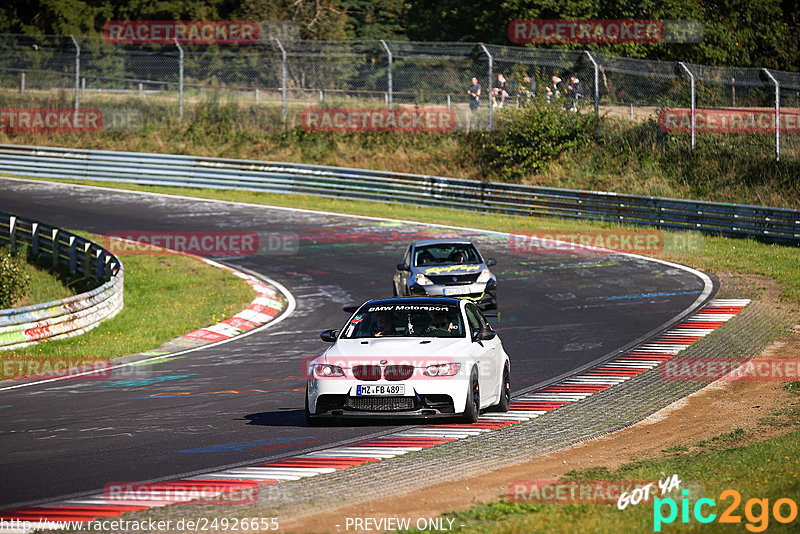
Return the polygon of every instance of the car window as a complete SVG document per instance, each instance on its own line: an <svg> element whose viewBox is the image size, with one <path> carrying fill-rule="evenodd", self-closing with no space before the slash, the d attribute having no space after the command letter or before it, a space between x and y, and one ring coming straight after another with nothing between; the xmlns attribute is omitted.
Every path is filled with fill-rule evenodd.
<svg viewBox="0 0 800 534"><path fill-rule="evenodd" d="M414 266L434 266L447 265L470 264L477 264L482 262L481 258L476 248L471 243L462 243L452 244L444 243L435 245L417 246L414 251Z"/></svg>
<svg viewBox="0 0 800 534"><path fill-rule="evenodd" d="M409 245L406 250L402 261L405 265L411 265L411 260L410 262L411 256L411 246Z"/></svg>
<svg viewBox="0 0 800 534"><path fill-rule="evenodd" d="M366 305L357 313L343 329L342 339L393 337L465 337L465 326L462 321L458 305L436 304L422 304L394 304Z"/></svg>
<svg viewBox="0 0 800 534"><path fill-rule="evenodd" d="M471 332L473 334L480 330L482 325L479 315L476 311L471 305L466 305L466 311L467 319L469 323Z"/></svg>

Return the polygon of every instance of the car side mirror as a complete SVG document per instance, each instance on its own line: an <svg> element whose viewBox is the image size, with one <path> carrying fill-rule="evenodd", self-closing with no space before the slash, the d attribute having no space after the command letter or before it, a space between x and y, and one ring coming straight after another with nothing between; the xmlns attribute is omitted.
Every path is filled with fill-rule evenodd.
<svg viewBox="0 0 800 534"><path fill-rule="evenodd" d="M402 271L409 271L410 269L408 265L404 263L398 263L396 266L397 270Z"/></svg>
<svg viewBox="0 0 800 534"><path fill-rule="evenodd" d="M487 258L485 264L486 262L487 267L495 266L497 263L496 259L491 258Z"/></svg>
<svg viewBox="0 0 800 534"><path fill-rule="evenodd" d="M322 341L327 342L335 342L339 334L339 330L329 329L321 332L320 337Z"/></svg>
<svg viewBox="0 0 800 534"><path fill-rule="evenodd" d="M481 328L476 334L476 340L485 341L493 339L496 335L496 332L488 328Z"/></svg>

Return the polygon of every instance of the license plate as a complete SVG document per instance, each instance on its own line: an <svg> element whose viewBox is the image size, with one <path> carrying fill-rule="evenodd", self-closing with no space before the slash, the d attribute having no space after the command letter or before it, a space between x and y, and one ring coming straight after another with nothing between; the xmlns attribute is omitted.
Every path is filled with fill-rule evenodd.
<svg viewBox="0 0 800 534"><path fill-rule="evenodd" d="M401 384L392 384L390 385L378 384L376 385L357 385L356 392L356 396L369 395L404 395L405 391L405 386Z"/></svg>
<svg viewBox="0 0 800 534"><path fill-rule="evenodd" d="M457 287L448 287L444 288L444 295L463 295L471 293L471 288L468 286L461 286Z"/></svg>

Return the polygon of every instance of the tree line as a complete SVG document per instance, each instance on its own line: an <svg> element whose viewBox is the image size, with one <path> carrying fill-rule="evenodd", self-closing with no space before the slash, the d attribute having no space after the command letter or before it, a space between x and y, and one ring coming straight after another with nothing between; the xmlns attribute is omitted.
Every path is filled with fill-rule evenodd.
<svg viewBox="0 0 800 534"><path fill-rule="evenodd" d="M694 19L703 23L704 39L698 43L650 43L539 45L531 46L587 49L620 56L667 60L678 60L709 65L763 67L800 72L800 0L617 0L613 2L598 2L594 0L392 0L125 0L6 0L0 11L0 33L99 35L108 20L234 20L289 21L296 24L301 38L325 40L384 39L423 41L472 41L496 44L511 44L507 30L509 21L517 19Z"/></svg>

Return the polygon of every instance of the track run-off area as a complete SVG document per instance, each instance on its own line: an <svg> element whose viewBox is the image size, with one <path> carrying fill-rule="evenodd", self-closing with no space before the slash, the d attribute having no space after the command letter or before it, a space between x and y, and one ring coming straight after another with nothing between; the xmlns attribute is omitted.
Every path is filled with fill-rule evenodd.
<svg viewBox="0 0 800 534"><path fill-rule="evenodd" d="M304 421L305 362L325 350L319 331L340 327L349 315L343 310L372 298L391 296L391 277L407 242L421 238L469 237L486 257L497 258L499 323L495 326L512 361L512 392L519 395L605 361L669 328L712 298L716 285L706 274L674 264L633 255L587 250L567 253L517 252L506 234L409 222L36 181L5 179L0 184L0 210L65 228L107 235L134 232L251 232L261 236L297 236L293 250L265 250L253 255L213 257L218 261L279 283L291 296L296 305L281 321L243 337L151 363L117 369L105 380L69 380L0 390L3 417L0 421L0 509L44 503L101 492L109 482L174 479L275 460L412 430L416 425L369 423L311 428Z"/></svg>

